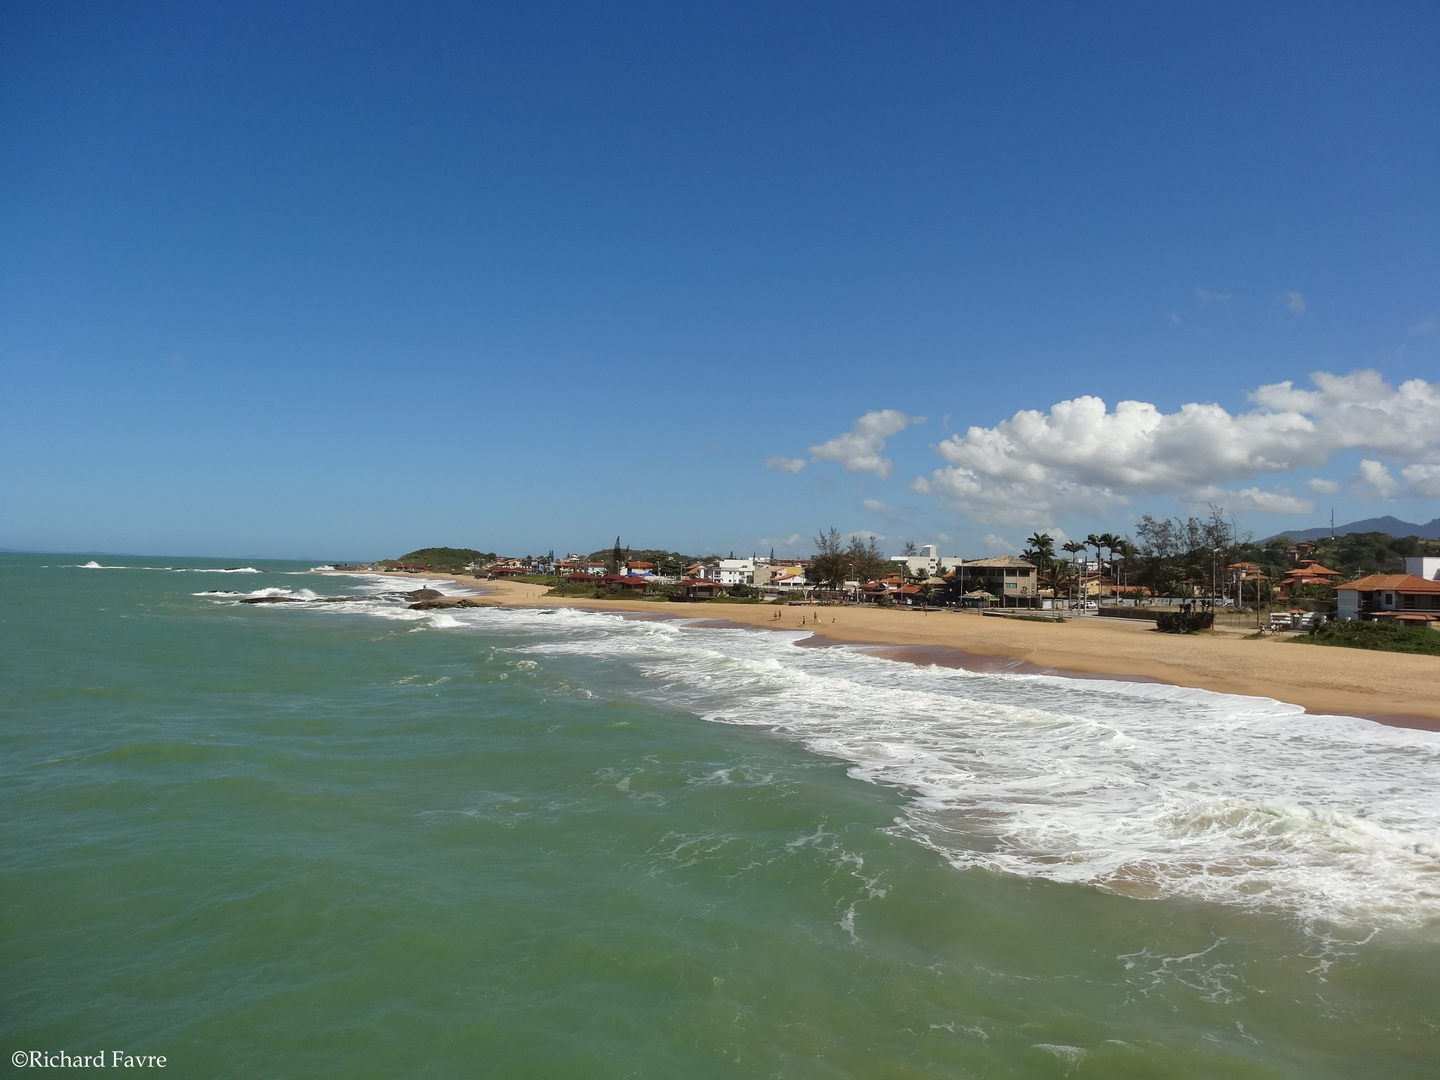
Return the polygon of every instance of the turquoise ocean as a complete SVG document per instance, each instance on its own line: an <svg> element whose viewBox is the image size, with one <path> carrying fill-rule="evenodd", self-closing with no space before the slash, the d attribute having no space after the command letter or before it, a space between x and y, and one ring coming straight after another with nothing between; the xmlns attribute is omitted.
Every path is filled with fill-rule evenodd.
<svg viewBox="0 0 1440 1080"><path fill-rule="evenodd" d="M316 574L304 563L13 555L0 557L1 1026L4 1053L165 1055L169 1074L188 1077L855 1077L1414 1078L1440 1076L1440 734L1304 713L1276 702L1135 683L918 665L779 633L565 610L409 611L392 580ZM265 595L302 602L243 605Z"/></svg>

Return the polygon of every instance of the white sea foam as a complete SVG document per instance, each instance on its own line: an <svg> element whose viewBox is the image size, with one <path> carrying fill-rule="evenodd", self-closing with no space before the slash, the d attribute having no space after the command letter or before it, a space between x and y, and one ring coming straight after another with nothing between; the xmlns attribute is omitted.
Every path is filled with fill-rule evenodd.
<svg viewBox="0 0 1440 1080"><path fill-rule="evenodd" d="M141 570L188 573L237 573L258 574L266 571L250 566L220 568L202 567L141 566L129 565L103 565L94 560L82 564L78 564L73 568L117 570Z"/></svg>
<svg viewBox="0 0 1440 1080"><path fill-rule="evenodd" d="M895 663L853 648L798 648L801 632L758 632L636 621L574 610L384 611L381 605L341 605L451 630L471 627L510 636L513 651L533 657L586 657L629 664L645 678L643 695L714 722L762 726L850 764L851 776L905 791L907 811L894 830L933 848L954 865L1095 886L1137 897L1186 897L1294 913L1311 924L1415 925L1440 920L1440 734L1381 725L1355 718L1311 715L1282 702L1145 683L970 671Z"/></svg>

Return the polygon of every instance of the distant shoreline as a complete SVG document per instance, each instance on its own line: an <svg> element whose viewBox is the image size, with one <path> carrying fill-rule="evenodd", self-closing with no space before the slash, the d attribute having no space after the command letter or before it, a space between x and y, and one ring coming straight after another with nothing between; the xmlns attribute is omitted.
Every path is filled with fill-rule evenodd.
<svg viewBox="0 0 1440 1080"><path fill-rule="evenodd" d="M864 607L786 607L766 604L713 606L706 604L548 597L544 586L439 573L422 575L482 592L481 605L512 607L565 607L676 618L714 620L759 629L807 630L824 642L866 646L891 659L981 669L1158 683L1275 700L1299 706L1311 714L1353 716L1388 725L1440 732L1440 658L1363 650L1294 646L1279 641L1217 636L1159 634L1143 622L1078 619L1056 624L983 617L973 614ZM416 575L390 572L384 576L413 580Z"/></svg>

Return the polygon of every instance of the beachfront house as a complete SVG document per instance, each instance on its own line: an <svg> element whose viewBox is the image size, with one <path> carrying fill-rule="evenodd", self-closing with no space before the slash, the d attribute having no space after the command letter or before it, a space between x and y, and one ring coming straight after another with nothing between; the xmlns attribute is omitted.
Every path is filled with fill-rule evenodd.
<svg viewBox="0 0 1440 1080"><path fill-rule="evenodd" d="M1027 560L1013 556L1000 556L987 559L962 561L951 573L945 575L953 590L963 594L981 592L992 594L997 597L1000 606L1013 607L1031 607L1039 605L1039 591L1036 567Z"/></svg>
<svg viewBox="0 0 1440 1080"><path fill-rule="evenodd" d="M671 600L684 601L704 601L714 599L725 595L727 587L714 580L692 577L688 577L681 580L678 584L677 591L671 596Z"/></svg>
<svg viewBox="0 0 1440 1080"><path fill-rule="evenodd" d="M789 593L803 592L809 585L803 566L782 566L772 568L768 579L765 583L766 590Z"/></svg>
<svg viewBox="0 0 1440 1080"><path fill-rule="evenodd" d="M753 558L745 559L720 559L715 572L715 579L723 585L755 585L757 560Z"/></svg>
<svg viewBox="0 0 1440 1080"><path fill-rule="evenodd" d="M1430 580L1415 574L1370 575L1336 587L1337 617L1341 620L1389 620L1422 624L1440 624L1440 580Z"/></svg>

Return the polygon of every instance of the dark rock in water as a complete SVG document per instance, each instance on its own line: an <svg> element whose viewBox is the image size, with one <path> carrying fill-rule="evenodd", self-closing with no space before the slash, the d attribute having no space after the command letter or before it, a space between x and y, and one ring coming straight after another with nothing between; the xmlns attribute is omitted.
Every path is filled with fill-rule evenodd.
<svg viewBox="0 0 1440 1080"><path fill-rule="evenodd" d="M268 604L291 603L302 603L306 602L304 598L285 596L268 596L266 597L258 597L244 598L240 600L240 604Z"/></svg>
<svg viewBox="0 0 1440 1080"><path fill-rule="evenodd" d="M482 606L472 599L462 597L458 598L438 595L438 599L428 599L408 605L410 610L428 610L454 608L474 608Z"/></svg>
<svg viewBox="0 0 1440 1080"><path fill-rule="evenodd" d="M442 598L445 594L433 589L423 588L404 594L413 599L419 601L427 601Z"/></svg>

